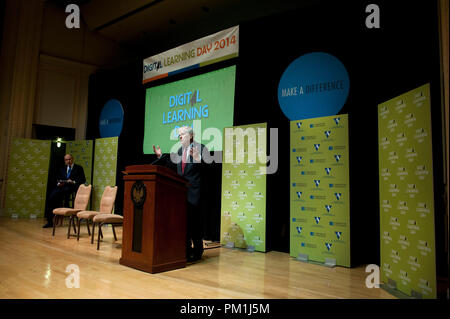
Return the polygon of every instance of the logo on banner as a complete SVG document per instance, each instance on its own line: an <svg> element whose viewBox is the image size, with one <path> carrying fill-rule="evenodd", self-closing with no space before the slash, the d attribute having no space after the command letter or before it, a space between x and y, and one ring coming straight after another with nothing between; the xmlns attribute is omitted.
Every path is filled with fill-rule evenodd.
<svg viewBox="0 0 450 319"><path fill-rule="evenodd" d="M300 199L302 195L302 192L296 192L298 198Z"/></svg>
<svg viewBox="0 0 450 319"><path fill-rule="evenodd" d="M344 65L335 57L329 54L322 52L313 52L301 56L295 60L287 67L280 80L278 88L278 99L281 109L287 118L292 121L327 116L336 115L344 105L348 97L350 84L348 73Z"/></svg>
<svg viewBox="0 0 450 319"><path fill-rule="evenodd" d="M316 187L319 187L320 181L321 180L314 180L314 183Z"/></svg>
<svg viewBox="0 0 450 319"><path fill-rule="evenodd" d="M332 205L325 205L325 207L328 213L331 211Z"/></svg>
<svg viewBox="0 0 450 319"><path fill-rule="evenodd" d="M298 156L296 158L298 162L298 164L300 164L303 158L304 157Z"/></svg>
<svg viewBox="0 0 450 319"><path fill-rule="evenodd" d="M102 110L100 115L99 126L100 136L103 138L111 137L120 136L123 126L124 117L124 113L122 105L118 100L114 99L110 99L104 106Z"/></svg>
<svg viewBox="0 0 450 319"><path fill-rule="evenodd" d="M326 131L324 132L326 136L326 138L329 138L330 134L331 136L331 131Z"/></svg>
<svg viewBox="0 0 450 319"><path fill-rule="evenodd" d="M238 56L239 49L239 26L230 28L177 47L153 56L147 58L143 60L143 83L182 72L218 61L231 58Z"/></svg>
<svg viewBox="0 0 450 319"><path fill-rule="evenodd" d="M314 217L314 219L317 225L318 224L319 224L321 218L319 217Z"/></svg>
<svg viewBox="0 0 450 319"><path fill-rule="evenodd" d="M314 144L314 147L316 151L318 151L320 146L320 144Z"/></svg>
<svg viewBox="0 0 450 319"><path fill-rule="evenodd" d="M343 232L336 231L335 233L337 237L338 240L340 240L342 233Z"/></svg>
<svg viewBox="0 0 450 319"><path fill-rule="evenodd" d="M336 162L339 162L341 158L341 155L336 154L335 156L334 154L334 156L336 160Z"/></svg>
<svg viewBox="0 0 450 319"><path fill-rule="evenodd" d="M340 117L336 117L338 118L334 118L334 120L337 126L338 124L339 126L340 118Z"/></svg>
<svg viewBox="0 0 450 319"><path fill-rule="evenodd" d="M328 176L329 174L330 176L331 169L332 168L325 168L325 170Z"/></svg>
<svg viewBox="0 0 450 319"><path fill-rule="evenodd" d="M335 195L338 201L339 200L340 200L342 193L335 193Z"/></svg>
<svg viewBox="0 0 450 319"><path fill-rule="evenodd" d="M301 234L303 228L301 227L296 227L298 234Z"/></svg>
<svg viewBox="0 0 450 319"><path fill-rule="evenodd" d="M325 243L325 245L328 251L330 251L331 247L332 247L332 243Z"/></svg>
<svg viewBox="0 0 450 319"><path fill-rule="evenodd" d="M303 122L297 122L296 124L299 130L300 128L301 130L302 123Z"/></svg>

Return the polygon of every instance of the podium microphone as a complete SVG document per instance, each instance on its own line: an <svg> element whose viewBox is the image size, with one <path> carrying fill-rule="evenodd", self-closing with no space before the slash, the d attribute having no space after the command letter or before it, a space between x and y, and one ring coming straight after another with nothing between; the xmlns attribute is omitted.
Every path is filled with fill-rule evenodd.
<svg viewBox="0 0 450 319"><path fill-rule="evenodd" d="M150 165L154 165L156 163L168 154L166 153L162 154L161 156L151 163L150 164Z"/></svg>

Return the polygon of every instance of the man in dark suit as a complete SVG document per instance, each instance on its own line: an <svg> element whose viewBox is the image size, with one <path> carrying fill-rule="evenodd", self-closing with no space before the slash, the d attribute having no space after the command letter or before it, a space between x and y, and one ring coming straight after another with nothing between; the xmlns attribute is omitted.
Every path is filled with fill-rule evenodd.
<svg viewBox="0 0 450 319"><path fill-rule="evenodd" d="M184 126L179 129L179 138L182 145L178 150L176 154L171 154L171 161L166 157L162 157L162 152L159 146L153 148L155 153L162 164L176 170L178 174L187 179L189 183L187 193L187 214L186 219L187 227L186 250L186 257L188 262L199 260L203 253L203 221L201 208L202 188L202 176L204 168L204 163L203 156L209 153L204 145L194 141L194 135L191 127Z"/></svg>
<svg viewBox="0 0 450 319"><path fill-rule="evenodd" d="M68 197L71 193L76 193L80 184L84 184L86 180L84 172L83 167L77 164L74 164L74 159L71 154L67 154L64 156L65 166L58 170L57 175L57 183L55 188L52 192L49 197L49 201L48 210L46 210L45 215L47 222L42 228L46 228L53 227L53 210L56 208L61 207L63 199Z"/></svg>

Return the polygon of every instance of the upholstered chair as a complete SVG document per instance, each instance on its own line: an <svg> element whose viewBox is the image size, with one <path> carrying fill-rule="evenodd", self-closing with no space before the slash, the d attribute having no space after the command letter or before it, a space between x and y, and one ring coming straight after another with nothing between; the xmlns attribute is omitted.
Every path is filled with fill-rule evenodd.
<svg viewBox="0 0 450 319"><path fill-rule="evenodd" d="M77 213L86 209L90 198L91 191L92 185L87 185L81 184L79 187L75 197L74 208L60 207L62 208L55 208L53 211L54 216L53 225L53 237L55 234L55 227L58 221L63 219L65 217L69 217L69 222L67 238L70 238L71 227L73 226L75 233L78 233L75 224L75 220Z"/></svg>
<svg viewBox="0 0 450 319"><path fill-rule="evenodd" d="M115 230L115 226L118 226L123 225L123 216L115 214L99 214L93 217L93 227L91 243L93 241L94 235L95 225L98 224L99 228L98 236L97 249L98 250L99 250L101 238L100 239L102 232L102 226L106 224L111 224L115 241L117 241L117 238Z"/></svg>
<svg viewBox="0 0 450 319"><path fill-rule="evenodd" d="M100 204L100 207L99 211L89 211L85 210L77 213L78 223L78 230L80 227L81 220L85 220L89 224L90 220L91 222L95 216L101 214L110 214L112 213L117 192L117 186L112 187L110 186L106 186L103 192ZM92 238L91 243L93 243L94 229L92 231ZM77 234L77 240L79 240L80 231Z"/></svg>

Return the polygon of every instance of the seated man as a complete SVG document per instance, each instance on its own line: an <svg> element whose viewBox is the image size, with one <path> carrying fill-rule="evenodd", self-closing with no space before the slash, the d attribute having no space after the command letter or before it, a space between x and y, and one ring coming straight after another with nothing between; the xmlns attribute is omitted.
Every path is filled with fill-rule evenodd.
<svg viewBox="0 0 450 319"><path fill-rule="evenodd" d="M49 201L48 210L45 211L45 216L47 220L47 224L44 225L43 228L53 227L53 211L54 209L62 206L63 199L68 197L71 193L76 193L80 184L84 184L86 180L84 172L83 167L74 163L74 159L71 154L67 154L64 156L65 166L57 172L57 183L55 189L51 193L49 197Z"/></svg>

